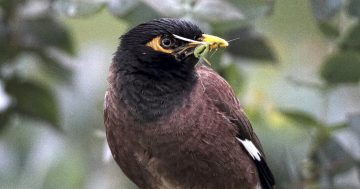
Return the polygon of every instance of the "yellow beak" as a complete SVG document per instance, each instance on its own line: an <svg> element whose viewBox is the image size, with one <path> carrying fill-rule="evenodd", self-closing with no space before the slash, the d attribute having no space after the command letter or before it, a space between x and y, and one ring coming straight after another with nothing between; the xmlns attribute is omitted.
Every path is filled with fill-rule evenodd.
<svg viewBox="0 0 360 189"><path fill-rule="evenodd" d="M216 49L220 47L222 48L226 48L229 44L227 41L219 37L207 34L202 34L203 39L201 40L204 42L212 44L210 46L210 48L211 50Z"/></svg>

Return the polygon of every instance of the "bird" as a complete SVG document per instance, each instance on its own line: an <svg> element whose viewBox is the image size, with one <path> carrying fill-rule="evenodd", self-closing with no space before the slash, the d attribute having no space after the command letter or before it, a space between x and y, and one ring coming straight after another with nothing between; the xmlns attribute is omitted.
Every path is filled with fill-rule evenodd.
<svg viewBox="0 0 360 189"><path fill-rule="evenodd" d="M159 18L139 24L120 37L120 45L118 46L109 69L108 84L104 102L104 123L108 145L114 159L126 176L141 189L271 189L275 187L274 177L266 162L265 155L259 140L252 128L251 124L233 90L226 81L199 57L194 54L197 47L202 46L209 47L210 51L226 47L230 44L220 37L203 33L199 27L190 20L170 18Z"/></svg>

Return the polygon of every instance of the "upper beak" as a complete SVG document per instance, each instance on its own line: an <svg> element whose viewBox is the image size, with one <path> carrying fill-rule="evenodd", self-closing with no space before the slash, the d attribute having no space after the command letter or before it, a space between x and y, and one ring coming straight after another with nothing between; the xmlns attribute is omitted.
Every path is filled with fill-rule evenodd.
<svg viewBox="0 0 360 189"><path fill-rule="evenodd" d="M227 47L230 44L227 41L219 37L207 34L202 34L202 41L208 43L212 44L210 46L210 50L216 49L220 47L223 48Z"/></svg>

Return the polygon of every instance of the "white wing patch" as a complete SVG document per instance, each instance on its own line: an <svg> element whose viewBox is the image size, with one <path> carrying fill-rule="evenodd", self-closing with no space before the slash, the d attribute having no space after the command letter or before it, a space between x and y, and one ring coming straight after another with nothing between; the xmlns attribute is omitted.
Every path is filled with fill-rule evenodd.
<svg viewBox="0 0 360 189"><path fill-rule="evenodd" d="M260 152L251 141L247 139L243 140L242 140L239 138L236 139L240 142L241 142L244 147L254 160L256 159L257 161L261 161L261 156L262 156Z"/></svg>

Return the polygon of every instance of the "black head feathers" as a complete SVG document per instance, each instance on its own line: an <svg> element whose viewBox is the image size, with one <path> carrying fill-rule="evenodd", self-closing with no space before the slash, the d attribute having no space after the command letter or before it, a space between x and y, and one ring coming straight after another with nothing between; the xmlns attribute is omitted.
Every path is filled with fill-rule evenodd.
<svg viewBox="0 0 360 189"><path fill-rule="evenodd" d="M144 45L155 37L162 35L171 35L173 34L185 37L191 39L196 39L200 37L203 33L198 26L189 21L184 20L180 19L164 18L157 19L144 23L140 24L129 31L121 37L121 46L126 48L139 45Z"/></svg>
<svg viewBox="0 0 360 189"><path fill-rule="evenodd" d="M148 43L158 37L166 36L173 37L174 34L180 36L185 37L189 39L196 39L200 38L203 34L199 27L189 21L179 19L165 18L160 19L156 19L145 23L140 24L129 31L121 37L121 43L116 54L124 53L125 52L137 59L139 64L145 64L150 67L173 68L177 69L185 65L190 67L195 65L199 60L193 56L186 57L180 60L175 58L174 54L157 51L150 47L149 47ZM175 41L180 42L179 39Z"/></svg>

